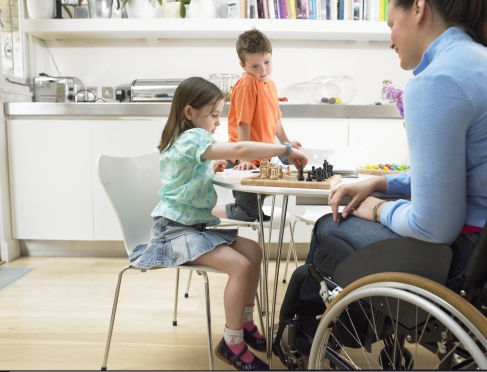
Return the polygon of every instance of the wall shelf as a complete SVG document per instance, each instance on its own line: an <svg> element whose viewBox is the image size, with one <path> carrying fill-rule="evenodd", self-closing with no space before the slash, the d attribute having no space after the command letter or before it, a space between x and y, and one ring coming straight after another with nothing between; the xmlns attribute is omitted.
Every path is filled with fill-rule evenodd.
<svg viewBox="0 0 487 372"><path fill-rule="evenodd" d="M301 40L325 40L348 41L377 41L388 42L390 38L390 31L385 22L357 21L278 20L274 19L192 19L156 18L154 19L59 19L38 20L24 19L22 23L22 30L27 34L45 40L72 39L213 39L236 39L240 33L255 27L267 35L270 39Z"/></svg>

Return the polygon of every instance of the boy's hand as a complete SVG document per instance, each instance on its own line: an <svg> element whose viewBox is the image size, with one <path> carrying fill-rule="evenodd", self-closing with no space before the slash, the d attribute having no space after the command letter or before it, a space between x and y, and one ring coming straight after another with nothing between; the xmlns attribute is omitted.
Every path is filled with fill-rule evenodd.
<svg viewBox="0 0 487 372"><path fill-rule="evenodd" d="M215 174L218 172L223 172L225 169L227 165L227 164L226 160L217 160L213 161L213 169Z"/></svg>
<svg viewBox="0 0 487 372"><path fill-rule="evenodd" d="M236 170L248 170L257 169L257 166L254 164L248 161L241 161L239 164L234 166L233 169Z"/></svg>
<svg viewBox="0 0 487 372"><path fill-rule="evenodd" d="M302 147L301 143L298 141L289 141L289 142L292 146L294 148L298 149Z"/></svg>
<svg viewBox="0 0 487 372"><path fill-rule="evenodd" d="M307 157L301 151L294 148L292 148L291 152L288 157L289 160L295 165L298 170L301 165L303 168L307 165L308 161Z"/></svg>

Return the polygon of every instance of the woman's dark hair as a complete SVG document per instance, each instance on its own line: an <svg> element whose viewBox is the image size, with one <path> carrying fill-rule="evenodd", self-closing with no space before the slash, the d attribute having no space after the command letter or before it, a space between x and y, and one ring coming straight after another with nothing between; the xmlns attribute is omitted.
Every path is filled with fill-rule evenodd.
<svg viewBox="0 0 487 372"><path fill-rule="evenodd" d="M209 104L214 104L209 116L215 110L219 102L224 99L224 94L217 86L203 78L199 77L190 77L182 82L175 91L168 119L162 133L161 139L158 148L160 152L169 150L179 135L185 131L194 128L193 123L187 119L184 113L184 108L189 105L194 109L198 110Z"/></svg>
<svg viewBox="0 0 487 372"><path fill-rule="evenodd" d="M459 26L465 29L468 34L477 42L487 47L487 0L426 0L435 11L443 20L449 26ZM414 4L414 0L390 0L396 6L405 10L409 9Z"/></svg>

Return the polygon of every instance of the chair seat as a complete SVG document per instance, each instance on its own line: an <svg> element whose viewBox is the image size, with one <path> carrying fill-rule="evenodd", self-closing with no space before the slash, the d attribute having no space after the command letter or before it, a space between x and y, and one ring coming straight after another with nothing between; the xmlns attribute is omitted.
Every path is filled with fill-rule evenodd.
<svg viewBox="0 0 487 372"><path fill-rule="evenodd" d="M237 225L238 226L261 227L259 222L252 222L236 220L230 219L220 218L221 222L218 226L227 226L225 225L233 226ZM272 229L279 229L281 218L282 209L275 206L274 211ZM271 206L265 206L261 209L263 209L263 213L269 216L271 215ZM291 218L289 213L286 213L286 226L290 226L290 220ZM270 225L270 221L264 221L263 224L264 228L269 228Z"/></svg>

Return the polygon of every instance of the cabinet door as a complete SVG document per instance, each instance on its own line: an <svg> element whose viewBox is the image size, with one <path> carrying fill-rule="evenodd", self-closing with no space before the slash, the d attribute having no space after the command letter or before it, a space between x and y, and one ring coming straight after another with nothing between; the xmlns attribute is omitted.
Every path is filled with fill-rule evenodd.
<svg viewBox="0 0 487 372"><path fill-rule="evenodd" d="M406 132L402 120L367 120L350 120L349 146L362 146L368 150L368 159L364 160L364 164L368 163L372 164L377 163L393 163L409 165L409 155Z"/></svg>
<svg viewBox="0 0 487 372"><path fill-rule="evenodd" d="M100 155L123 156L134 156L156 151L160 140L163 128L168 118L159 118L156 120L145 119L135 120L115 120L91 121L91 163L92 171L94 240L123 240L122 233L116 215L110 202L99 180L97 172L97 160ZM150 227L147 232L147 236L149 239Z"/></svg>
<svg viewBox="0 0 487 372"><path fill-rule="evenodd" d="M296 140L300 142L304 148L324 149L325 148L340 148L348 146L348 120L326 119L289 119L283 118L282 121L283 127L289 140Z"/></svg>
<svg viewBox="0 0 487 372"><path fill-rule="evenodd" d="M13 238L19 239L62 240L93 240L93 218L91 181L92 173L90 158L90 125L88 121L65 120L13 120L8 122L9 159L13 229Z"/></svg>

